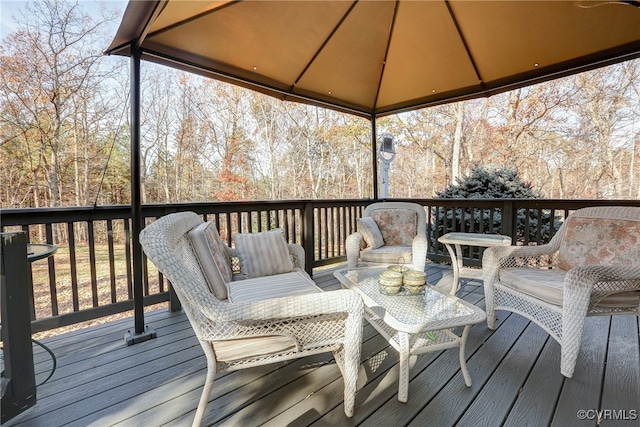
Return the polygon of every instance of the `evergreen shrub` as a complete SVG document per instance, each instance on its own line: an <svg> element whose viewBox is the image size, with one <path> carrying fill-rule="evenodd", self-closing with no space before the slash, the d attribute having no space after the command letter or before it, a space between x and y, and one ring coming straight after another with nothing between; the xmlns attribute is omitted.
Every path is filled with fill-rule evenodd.
<svg viewBox="0 0 640 427"><path fill-rule="evenodd" d="M537 199L542 198L541 194L533 189L530 183L523 182L516 169L502 167L475 165L468 176L457 178L455 184L450 184L443 190L437 193L437 198L448 199ZM431 243L435 245L435 236L439 236L448 232L457 231L501 234L502 212L496 208L469 208L441 209L433 208L432 217L438 222L432 226ZM524 244L530 241L540 241L546 244L552 235L550 231L552 222L550 210L529 210L527 219L527 212L523 209L519 209L517 213L516 233L517 241ZM559 226L558 222L554 220L556 231ZM528 228L528 236L524 235Z"/></svg>

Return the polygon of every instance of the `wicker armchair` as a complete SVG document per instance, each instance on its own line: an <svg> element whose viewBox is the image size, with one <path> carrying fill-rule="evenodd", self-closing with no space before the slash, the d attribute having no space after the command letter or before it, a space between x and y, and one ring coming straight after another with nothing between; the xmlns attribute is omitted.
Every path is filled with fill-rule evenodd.
<svg viewBox="0 0 640 427"><path fill-rule="evenodd" d="M396 264L401 257L408 264L412 264L414 269L424 271L428 246L426 235L426 213L424 207L418 204L403 202L381 202L371 204L365 208L362 218L358 220L358 231L348 236L346 240L346 248L348 265L353 268L359 264ZM371 243L377 240L377 244Z"/></svg>
<svg viewBox="0 0 640 427"><path fill-rule="evenodd" d="M179 298L206 356L207 362L206 379L193 424L197 426L201 423L216 373L235 370L273 363L331 351L344 378L344 411L349 418L353 414L362 334L363 302L353 291L339 290L324 292L318 289L316 293L244 302L222 301L215 297L207 284L188 238L189 231L203 222L199 216L191 211L166 215L152 223L141 232L140 239L143 249L147 256L170 281ZM242 282L261 280L252 278ZM271 281L278 280L272 276L268 276Z"/></svg>
<svg viewBox="0 0 640 427"><path fill-rule="evenodd" d="M593 207L578 210L567 218L557 233L548 244L540 246L493 247L486 250L483 257L484 283L488 327L495 329L495 310L506 310L522 315L544 328L561 346L561 373L568 378L573 376L582 337L586 316L628 314L640 316L640 207Z"/></svg>

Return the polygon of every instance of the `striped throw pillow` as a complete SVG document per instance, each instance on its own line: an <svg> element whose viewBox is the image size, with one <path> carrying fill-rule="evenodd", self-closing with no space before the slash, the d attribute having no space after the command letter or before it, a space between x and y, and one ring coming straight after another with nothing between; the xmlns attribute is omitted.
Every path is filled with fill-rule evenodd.
<svg viewBox="0 0 640 427"><path fill-rule="evenodd" d="M266 232L254 233L239 233L234 235L235 246L237 250L241 265L241 270L248 278L267 276L290 272L295 268L290 257L287 245L282 229L275 229Z"/></svg>

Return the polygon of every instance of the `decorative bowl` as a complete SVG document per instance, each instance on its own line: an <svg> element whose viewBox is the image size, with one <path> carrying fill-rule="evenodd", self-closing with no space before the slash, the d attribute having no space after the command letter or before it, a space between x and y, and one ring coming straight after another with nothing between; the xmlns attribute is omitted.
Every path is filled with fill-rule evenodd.
<svg viewBox="0 0 640 427"><path fill-rule="evenodd" d="M425 272L412 270L404 273L403 278L403 283L405 288L409 293L413 294L417 294L421 292L425 288L426 284L426 276Z"/></svg>
<svg viewBox="0 0 640 427"><path fill-rule="evenodd" d="M380 273L379 281L380 287L380 291L385 294L395 294L399 292L402 285L402 273L387 270Z"/></svg>
<svg viewBox="0 0 640 427"><path fill-rule="evenodd" d="M403 277L403 282L405 286L420 286L426 284L426 275L424 272L415 270L404 272Z"/></svg>

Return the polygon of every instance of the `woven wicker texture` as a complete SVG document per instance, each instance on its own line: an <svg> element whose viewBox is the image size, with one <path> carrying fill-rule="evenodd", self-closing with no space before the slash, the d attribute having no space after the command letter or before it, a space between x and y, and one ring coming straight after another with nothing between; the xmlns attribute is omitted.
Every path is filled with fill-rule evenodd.
<svg viewBox="0 0 640 427"><path fill-rule="evenodd" d="M372 326L381 333L400 354L399 370L398 401L408 402L408 391L410 359L412 355L458 347L461 370L466 385L471 387L471 378L466 366L465 345L471 326L484 321L486 317L485 312L479 308L454 296L442 293L428 286L424 290L424 294L413 295L405 291L391 296L380 291L380 275L388 272L386 267L369 267L365 268L348 268L335 271L334 275L344 287L355 290L362 296L365 306L365 316ZM462 336L455 335L453 328L464 327Z"/></svg>
<svg viewBox="0 0 640 427"><path fill-rule="evenodd" d="M423 271L425 267L428 244L426 236L426 213L424 207L418 204L403 202L381 202L368 205L363 213L363 217L370 217L373 211L387 209L391 210L398 209L407 209L415 212L417 217L417 233L412 242L411 246L412 258L404 261L413 264L413 268L417 270ZM346 240L346 248L348 265L351 267L364 264L360 262L361 250L366 248L362 234L357 232L348 236ZM385 248L389 248L391 259L396 263L398 257L395 253L392 246L382 246L376 249L378 253L383 252ZM387 264L390 262L382 262Z"/></svg>
<svg viewBox="0 0 640 427"><path fill-rule="evenodd" d="M162 217L151 224L140 233L140 240L145 254L170 281L177 294L207 357L207 377L193 424L200 425L216 373L262 365L306 356L331 351L344 378L344 409L347 417L353 414L362 335L363 305L361 298L353 291L341 290L265 300L247 303L232 303L220 301L210 292L187 237L189 231L203 220L194 212L181 212ZM267 337L276 335L289 337L296 341L296 349L278 353L273 353L222 362L216 360L215 350L216 342L243 339L249 337ZM304 254L295 249L293 259L304 259ZM236 254L231 250L227 250L233 261Z"/></svg>
<svg viewBox="0 0 640 427"><path fill-rule="evenodd" d="M562 304L555 305L517 290L500 280L500 268L557 268L558 251L567 237L567 220L547 245L533 246L492 247L485 250L483 258L484 284L488 327L495 328L495 310L507 310L524 316L541 326L561 345L561 373L570 379L573 375L582 338L586 316L625 314L640 316L640 257L628 261L623 265L600 265L596 264L576 266L567 271L564 281ZM602 225L612 221L618 224L627 221L640 223L640 207L612 207L594 207L581 209L572 214L571 218L588 218ZM594 251L615 251L616 240L612 236L610 240L591 241ZM610 301L619 301L621 296L626 303L621 306L611 306Z"/></svg>

